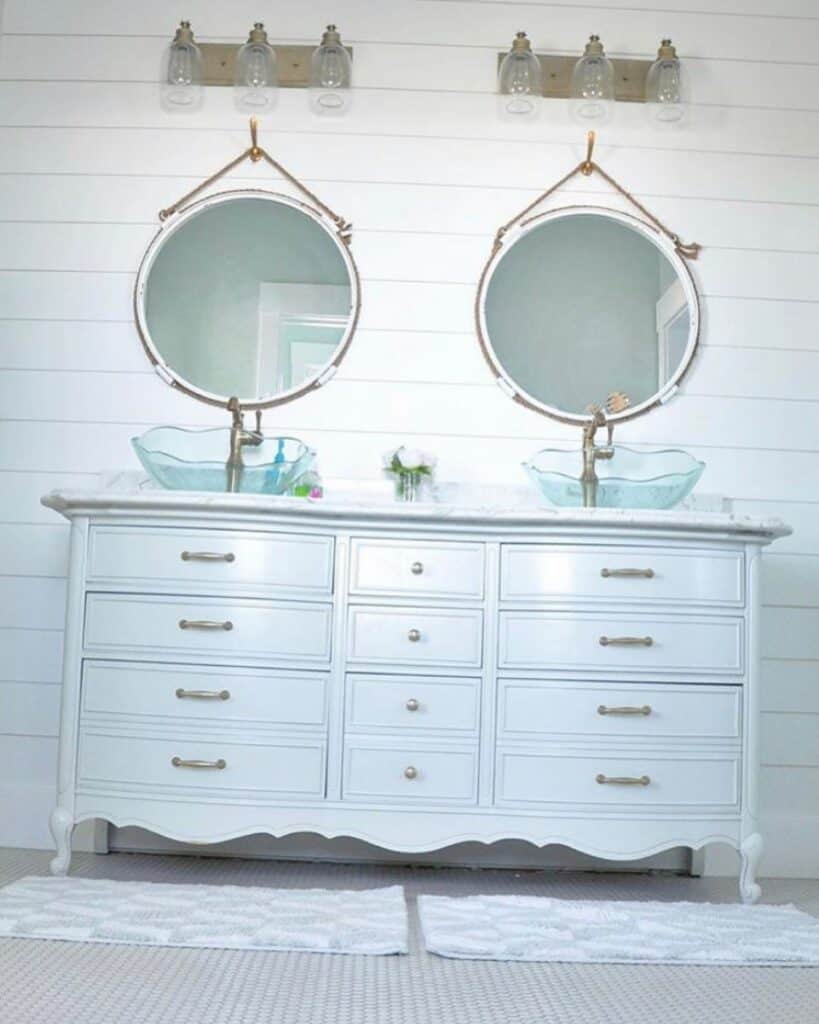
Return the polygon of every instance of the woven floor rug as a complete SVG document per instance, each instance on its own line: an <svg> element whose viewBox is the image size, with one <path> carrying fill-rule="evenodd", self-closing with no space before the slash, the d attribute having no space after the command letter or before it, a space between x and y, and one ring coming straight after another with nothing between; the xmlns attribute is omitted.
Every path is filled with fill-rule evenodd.
<svg viewBox="0 0 819 1024"><path fill-rule="evenodd" d="M819 920L791 906L748 906L736 904L570 900L517 896L475 896L455 898L424 895L419 898L419 909L426 949L443 957L513 961L759 966L819 966Z"/></svg>
<svg viewBox="0 0 819 1024"><path fill-rule="evenodd" d="M407 952L407 913L402 886L358 891L279 889L223 885L174 884L70 878L26 877L0 890L0 937L162 946L364 954L390 954Z"/></svg>

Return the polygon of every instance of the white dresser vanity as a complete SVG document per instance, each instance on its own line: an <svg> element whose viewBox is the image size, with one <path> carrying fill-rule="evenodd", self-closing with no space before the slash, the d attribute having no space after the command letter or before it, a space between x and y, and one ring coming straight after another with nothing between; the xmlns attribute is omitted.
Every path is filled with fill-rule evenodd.
<svg viewBox="0 0 819 1024"><path fill-rule="evenodd" d="M754 870L762 846L757 826L758 584L761 548L784 531L782 524L691 513L348 505L250 496L98 492L54 492L44 502L72 520L71 570L62 717L58 805L51 822L58 848L53 871L68 871L73 824L94 817L190 842L209 843L251 833L345 835L408 853L468 840L524 839L538 845L560 843L606 859L640 858L671 847L727 842L742 852L742 899L757 899Z"/></svg>

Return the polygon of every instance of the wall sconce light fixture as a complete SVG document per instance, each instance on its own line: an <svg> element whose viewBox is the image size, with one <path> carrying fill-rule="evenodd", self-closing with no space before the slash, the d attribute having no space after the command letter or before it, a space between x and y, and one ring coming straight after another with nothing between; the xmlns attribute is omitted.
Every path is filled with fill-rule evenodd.
<svg viewBox="0 0 819 1024"><path fill-rule="evenodd" d="M503 56L500 64L498 76L499 110L502 117L512 120L532 120L538 117L542 105L541 100L543 93L541 65L539 59L532 51L530 41L525 32L519 31L513 41L510 51Z"/></svg>
<svg viewBox="0 0 819 1024"><path fill-rule="evenodd" d="M201 50L196 44L190 22L182 21L164 55L163 63L161 93L162 104L166 109L182 111L193 110L202 104L203 64Z"/></svg>
<svg viewBox="0 0 819 1024"><path fill-rule="evenodd" d="M161 98L164 109L183 112L198 109L203 99L203 86L233 88L235 105L242 111L259 114L271 109L275 104L279 88L309 88L312 106L322 113L344 114L351 102L352 66L353 48L342 46L340 34L334 25L328 26L317 49L311 46L271 44L263 23L255 23L242 47L227 43L195 43L190 23L183 21L165 52L161 76Z"/></svg>
<svg viewBox="0 0 819 1024"><path fill-rule="evenodd" d="M573 69L571 84L571 111L574 117L583 121L602 121L610 118L615 97L615 84L614 67L605 54L603 45L598 35L591 35L582 56Z"/></svg>
<svg viewBox="0 0 819 1024"><path fill-rule="evenodd" d="M685 79L677 53L670 39L663 40L655 61L635 59L609 60L598 36L592 34L580 60L561 54L533 53L526 33L518 32L510 51L498 53L498 99L500 115L506 120L522 120L538 116L540 106L533 97L569 99L572 116L585 123L605 121L613 115L615 102L644 103L655 120L668 123L680 120L685 110Z"/></svg>
<svg viewBox="0 0 819 1024"><path fill-rule="evenodd" d="M324 33L320 44L313 54L311 60L310 90L311 104L316 113L335 115L342 113L349 107L351 98L352 64L349 53L342 44L340 34L335 25L330 24Z"/></svg>

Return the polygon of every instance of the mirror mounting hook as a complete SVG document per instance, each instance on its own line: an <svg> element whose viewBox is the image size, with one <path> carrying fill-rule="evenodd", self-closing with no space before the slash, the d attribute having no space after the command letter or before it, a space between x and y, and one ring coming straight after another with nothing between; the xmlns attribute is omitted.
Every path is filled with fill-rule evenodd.
<svg viewBox="0 0 819 1024"><path fill-rule="evenodd" d="M595 168L592 158L596 139L596 135L594 131L589 131L587 137L587 149L586 158L581 167L581 173L585 176L590 176L593 172Z"/></svg>

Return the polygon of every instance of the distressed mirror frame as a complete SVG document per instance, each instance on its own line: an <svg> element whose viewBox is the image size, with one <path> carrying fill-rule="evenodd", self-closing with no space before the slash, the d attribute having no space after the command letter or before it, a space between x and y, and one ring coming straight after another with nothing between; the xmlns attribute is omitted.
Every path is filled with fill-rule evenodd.
<svg viewBox="0 0 819 1024"><path fill-rule="evenodd" d="M269 409L292 401L326 384L335 374L349 348L358 323L361 303L361 291L359 273L349 246L349 225L335 221L320 209L286 195L268 190L246 189L219 192L180 207L164 219L161 227L146 249L139 268L134 289L134 314L143 348L158 375L172 387L195 399L214 406L225 407L230 397L207 391L192 384L168 365L151 336L146 319L146 287L155 259L168 239L194 217L209 207L243 198L258 198L288 206L303 213L323 228L336 246L346 266L350 282L350 320L332 358L319 373L295 387L268 397L255 399L242 399L241 407L246 410Z"/></svg>
<svg viewBox="0 0 819 1024"><path fill-rule="evenodd" d="M593 419L592 413L571 413L540 401L528 392L507 373L491 342L486 321L486 298L492 277L501 261L514 244L536 228L551 221L567 217L594 214L616 220L641 234L654 244L672 265L682 286L689 305L690 323L688 342L680 364L664 386L647 399L620 412L608 414L605 420L612 425L638 417L667 402L674 394L691 366L698 348L701 322L699 298L694 280L686 261L680 254L679 247L669 240L649 222L607 207L585 205L560 207L524 219L499 232L491 254L481 274L475 301L475 325L482 354L501 389L519 404L558 421L573 425L585 425Z"/></svg>

